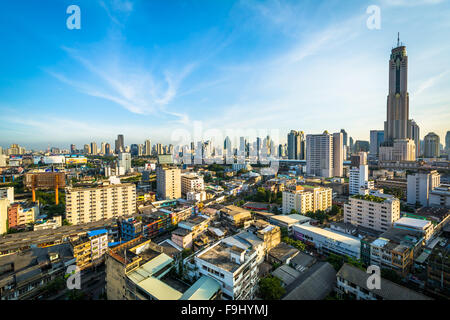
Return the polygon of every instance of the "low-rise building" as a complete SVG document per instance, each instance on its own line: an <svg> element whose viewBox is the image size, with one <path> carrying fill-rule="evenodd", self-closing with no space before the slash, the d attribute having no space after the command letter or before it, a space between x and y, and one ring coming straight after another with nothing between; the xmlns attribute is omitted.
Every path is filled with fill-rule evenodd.
<svg viewBox="0 0 450 320"><path fill-rule="evenodd" d="M241 208L233 205L230 205L220 209L220 213L221 217L228 221L230 223L235 227L242 227L246 221L248 221L252 220L252 216L250 211Z"/></svg>
<svg viewBox="0 0 450 320"><path fill-rule="evenodd" d="M290 214L286 215L276 215L272 216L269 218L269 222L274 225L279 226L280 228L284 228L289 232L287 233L291 235L293 231L292 227L296 224L309 224L312 219L306 216L297 214Z"/></svg>
<svg viewBox="0 0 450 320"><path fill-rule="evenodd" d="M300 252L299 250L283 242L281 242L275 247L270 250L268 255L268 259L267 259L270 263L281 264L289 264L292 259Z"/></svg>
<svg viewBox="0 0 450 320"><path fill-rule="evenodd" d="M430 298L412 290L392 282L381 277L380 284L380 289L370 289L367 285L370 274L360 269L345 263L337 273L337 279L336 290L339 295L344 296L344 295L357 300L431 300Z"/></svg>
<svg viewBox="0 0 450 320"><path fill-rule="evenodd" d="M418 231L422 233L425 241L429 240L433 234L434 230L434 226L433 225L430 221L421 219L410 218L406 217L402 217L393 224L394 228L398 228L407 230L411 230Z"/></svg>
<svg viewBox="0 0 450 320"><path fill-rule="evenodd" d="M4 188L0 188L0 199L8 199L10 203L14 203L14 187L2 187Z"/></svg>
<svg viewBox="0 0 450 320"><path fill-rule="evenodd" d="M360 239L352 236L337 232L335 232L330 229L324 229L305 224L295 224L293 228L294 239L295 238L315 247L318 251L318 252L327 254L332 253L340 255L346 255L355 259L360 259L360 248L361 244Z"/></svg>
<svg viewBox="0 0 450 320"><path fill-rule="evenodd" d="M54 229L58 228L62 226L62 216L56 216L51 219L36 221L36 222L33 227L35 232L36 231L41 230Z"/></svg>
<svg viewBox="0 0 450 320"><path fill-rule="evenodd" d="M195 264L200 275L208 276L219 282L221 286L222 296L225 300L250 300L254 298L258 280L258 266L262 261L264 256L260 254L260 250L254 248L251 243L242 240L232 239L230 237L222 240L200 252L195 257Z"/></svg>
<svg viewBox="0 0 450 320"><path fill-rule="evenodd" d="M42 293L48 283L58 278L62 279L66 272L68 266L74 264L75 260L68 244L61 244L50 247L42 248L32 248L21 253L16 253L0 257L0 294L1 300L29 300L38 298Z"/></svg>
<svg viewBox="0 0 450 320"><path fill-rule="evenodd" d="M429 194L429 205L433 207L443 207L450 208L450 186L448 185L440 185L440 186L433 189Z"/></svg>
<svg viewBox="0 0 450 320"><path fill-rule="evenodd" d="M383 268L391 269L398 272L399 274L406 275L412 266L416 257L418 257L423 246L424 238L421 231L413 230L409 230L398 228L391 228L376 238L368 236L361 240L361 257L362 261L369 265L377 265Z"/></svg>

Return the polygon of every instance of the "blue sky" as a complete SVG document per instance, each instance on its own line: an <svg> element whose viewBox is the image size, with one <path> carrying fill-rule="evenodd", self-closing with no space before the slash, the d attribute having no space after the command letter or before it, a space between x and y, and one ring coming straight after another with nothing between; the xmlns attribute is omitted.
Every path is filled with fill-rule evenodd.
<svg viewBox="0 0 450 320"><path fill-rule="evenodd" d="M386 114L389 53L395 44L398 31L407 48L409 59L410 116L420 125L422 137L432 130L443 139L450 123L450 5L448 0L338 0L320 1L192 0L188 1L124 0L53 0L31 1L2 1L0 15L0 36L3 43L0 53L0 145L6 147L13 142L36 149L51 146L67 147L71 142L81 148L84 143L105 141L112 143L119 132L125 134L125 144L141 143L148 138L153 142L171 143L171 135L176 129L193 130L193 124L201 124L204 130L279 129L281 143L290 129L302 130L307 133L334 132L344 128L355 139L369 139L369 129L382 129ZM66 28L67 8L72 3L81 8L81 30L70 30ZM368 30L366 8L375 4L381 8L381 29Z"/></svg>

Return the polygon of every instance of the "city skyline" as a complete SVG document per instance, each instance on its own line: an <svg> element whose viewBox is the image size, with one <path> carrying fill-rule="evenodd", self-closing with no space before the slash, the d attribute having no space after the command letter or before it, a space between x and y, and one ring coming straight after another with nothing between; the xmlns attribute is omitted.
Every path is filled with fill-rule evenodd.
<svg viewBox="0 0 450 320"><path fill-rule="evenodd" d="M78 1L82 14L82 30L68 30L65 26L67 1L45 10L36 4L30 4L23 13L22 20L12 20L10 16L23 9L20 5L6 4L7 9L0 13L3 39L12 44L0 53L2 72L0 79L0 145L5 147L15 142L28 148L68 147L73 143L79 148L92 141L113 143L119 133L125 134L125 144L142 143L149 138L153 143L176 144L169 139L172 131L181 128L191 131L195 122L200 121L205 129L280 129L281 143L285 143L289 130L300 130L308 134L320 134L324 131L337 132L344 128L353 140L369 140L370 130L382 130L386 115L386 100L388 92L388 60L390 50L397 45L397 31L408 52L409 64L408 84L410 97L410 119L414 119L420 127L421 141L428 132L436 132L444 142L450 119L449 97L444 94L450 89L450 45L443 42L450 26L446 19L433 19L434 15L444 16L450 12L449 1L360 1L345 5L333 3L313 2L244 1L221 3L208 3L186 6L181 2L166 4L116 0L109 3ZM367 7L374 4L381 8L381 29L372 31L366 27ZM30 16L42 18L35 20L33 30L29 24ZM25 50L31 43L36 50Z"/></svg>

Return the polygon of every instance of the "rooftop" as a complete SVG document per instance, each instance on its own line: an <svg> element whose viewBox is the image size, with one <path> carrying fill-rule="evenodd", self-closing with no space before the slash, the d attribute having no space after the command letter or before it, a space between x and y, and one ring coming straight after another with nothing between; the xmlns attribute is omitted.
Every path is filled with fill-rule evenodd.
<svg viewBox="0 0 450 320"><path fill-rule="evenodd" d="M394 226L398 225L409 226L422 229L430 225L432 223L431 222L427 220L411 218L407 217L403 217L398 220L394 222Z"/></svg>
<svg viewBox="0 0 450 320"><path fill-rule="evenodd" d="M370 290L367 286L367 280L370 275L362 270L348 264L344 264L337 274L337 276L347 280L348 281L377 295L387 300L431 300L430 298L412 290L405 287L399 285L386 279L382 278L381 279L380 289L374 289Z"/></svg>

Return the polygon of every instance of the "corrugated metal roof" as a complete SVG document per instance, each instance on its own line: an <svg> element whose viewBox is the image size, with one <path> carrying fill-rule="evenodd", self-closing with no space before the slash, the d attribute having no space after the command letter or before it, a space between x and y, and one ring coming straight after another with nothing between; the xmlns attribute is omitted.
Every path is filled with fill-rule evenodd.
<svg viewBox="0 0 450 320"><path fill-rule="evenodd" d="M203 276L193 284L182 296L179 300L210 300L221 287L220 283L214 279L206 276Z"/></svg>
<svg viewBox="0 0 450 320"><path fill-rule="evenodd" d="M174 289L165 283L158 279L153 277L150 277L140 282L139 282L138 286L152 296L159 300L177 300L182 297L182 293Z"/></svg>

